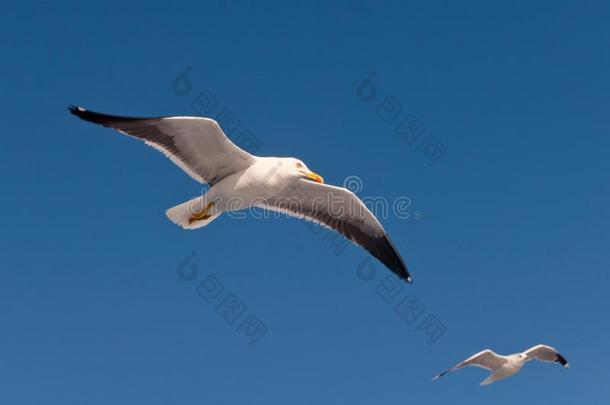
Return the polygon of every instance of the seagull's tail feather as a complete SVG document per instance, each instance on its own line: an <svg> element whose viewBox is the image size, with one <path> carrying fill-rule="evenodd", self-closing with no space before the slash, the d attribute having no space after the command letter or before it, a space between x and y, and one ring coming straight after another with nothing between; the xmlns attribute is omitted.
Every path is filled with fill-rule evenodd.
<svg viewBox="0 0 610 405"><path fill-rule="evenodd" d="M492 373L484 380L480 383L481 386L485 386L490 384L496 381L494 374Z"/></svg>
<svg viewBox="0 0 610 405"><path fill-rule="evenodd" d="M206 226L219 216L223 212L217 212L213 204L206 204L205 196L195 198L171 208L166 211L166 216L174 223L185 229L197 229Z"/></svg>

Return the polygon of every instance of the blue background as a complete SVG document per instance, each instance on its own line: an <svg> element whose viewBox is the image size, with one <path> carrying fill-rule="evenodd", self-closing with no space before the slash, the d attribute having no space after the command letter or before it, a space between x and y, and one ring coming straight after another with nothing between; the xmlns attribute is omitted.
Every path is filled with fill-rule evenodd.
<svg viewBox="0 0 610 405"><path fill-rule="evenodd" d="M228 3L105 2L96 4L25 2L6 4L0 17L2 132L0 147L2 194L0 277L0 359L1 403L14 404L225 404L448 403L543 404L606 403L608 397L609 279L609 127L610 9L606 2L515 2L502 6L488 2L348 3L293 5L237 1ZM109 113L144 116L193 114L190 101L206 88L261 140L260 155L298 156L333 185L354 174L363 180L362 195L412 199L410 219L391 217L381 220L413 272L414 285L405 285L398 300L412 293L426 307L421 317L409 325L376 290L389 272L381 267L372 281L363 280L355 270L367 255L352 245L339 254L323 233L316 234L296 219L238 220L223 216L203 230L185 232L165 219L164 210L200 193L201 187L156 151L117 133L77 120L64 109L70 103ZM570 361L572 369L532 362L515 378L479 388L487 372L470 368L433 383L429 378L484 347L509 354L543 342L557 347ZM448 149L433 166L424 153L402 141L374 110L386 96L392 96ZM248 308L231 326L195 290L211 273ZM238 324L252 312L269 327L253 347ZM446 326L446 333L430 346L418 324L431 313ZM374 71L377 99L367 104L356 96L357 85ZM197 280L185 281L175 270L193 251ZM188 67L188 94L173 92L172 83Z"/></svg>

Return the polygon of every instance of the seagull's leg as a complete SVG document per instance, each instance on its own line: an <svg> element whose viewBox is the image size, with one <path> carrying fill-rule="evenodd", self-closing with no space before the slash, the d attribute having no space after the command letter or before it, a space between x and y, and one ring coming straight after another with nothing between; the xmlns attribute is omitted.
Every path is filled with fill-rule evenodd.
<svg viewBox="0 0 610 405"><path fill-rule="evenodd" d="M197 212L193 213L189 219L189 224L191 224L197 221L210 219L209 218L213 215L209 213L214 204L215 203L211 202L209 203L208 203L204 210Z"/></svg>

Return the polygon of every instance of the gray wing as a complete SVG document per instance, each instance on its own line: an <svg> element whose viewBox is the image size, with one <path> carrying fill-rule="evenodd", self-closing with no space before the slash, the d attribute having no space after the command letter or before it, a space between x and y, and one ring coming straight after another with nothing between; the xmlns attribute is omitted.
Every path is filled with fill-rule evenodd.
<svg viewBox="0 0 610 405"><path fill-rule="evenodd" d="M255 157L241 149L231 142L223 132L217 122L209 118L195 117L173 117L139 118L108 115L86 110L80 107L70 106L69 110L73 114L84 120L117 130L129 136L143 140L149 145L159 150L194 179L202 183L208 183L212 185L227 176L245 169L253 163Z"/></svg>
<svg viewBox="0 0 610 405"><path fill-rule="evenodd" d="M556 362L567 368L569 367L567 360L555 349L549 346L540 344L533 347L524 352L525 355L530 358L534 358L540 361L547 362Z"/></svg>
<svg viewBox="0 0 610 405"><path fill-rule="evenodd" d="M354 243L364 248L402 279L411 282L412 278L404 262L383 228L376 218L366 207L359 198L347 189L300 179L294 185L280 195L268 200L263 204L257 204L264 208L285 213L292 216L312 221L338 232Z"/></svg>
<svg viewBox="0 0 610 405"><path fill-rule="evenodd" d="M503 357L498 355L494 352L492 350L486 349L474 355L453 367L441 373L433 378L433 380L440 378L448 373L462 368L468 366L473 366L493 371L504 364L507 360Z"/></svg>

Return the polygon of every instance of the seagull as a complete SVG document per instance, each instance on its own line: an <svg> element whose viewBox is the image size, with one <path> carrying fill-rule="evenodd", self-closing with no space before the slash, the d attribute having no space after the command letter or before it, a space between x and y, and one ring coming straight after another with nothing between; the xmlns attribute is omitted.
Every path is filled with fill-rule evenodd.
<svg viewBox="0 0 610 405"><path fill-rule="evenodd" d="M569 369L568 361L554 348L543 344L539 344L523 352L509 355L499 355L489 349L481 351L450 369L443 372L433 378L433 381L442 377L448 373L462 368L466 366L473 366L486 369L492 372L480 385L487 385L511 376L519 372L526 362L535 359L545 362L556 362Z"/></svg>
<svg viewBox="0 0 610 405"><path fill-rule="evenodd" d="M300 160L295 158L265 157L254 156L238 147L226 136L217 122L209 118L189 116L175 116L142 118L108 115L87 110L81 107L69 106L69 111L81 119L117 130L124 134L141 140L161 152L195 180L210 186L206 193L167 210L166 215L174 223L185 229L196 229L206 226L223 213L257 207L312 221L337 232L369 252L400 278L411 284L412 278L403 260L380 223L357 196L345 188L325 184L321 176L313 172Z"/></svg>

